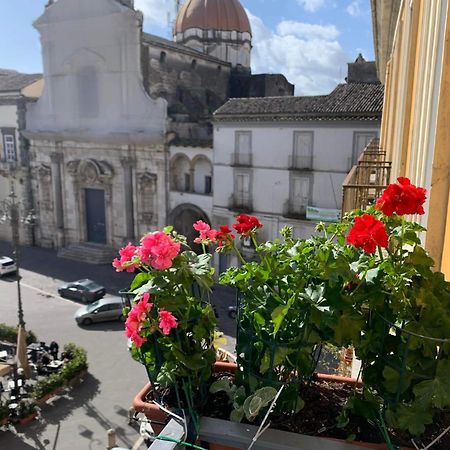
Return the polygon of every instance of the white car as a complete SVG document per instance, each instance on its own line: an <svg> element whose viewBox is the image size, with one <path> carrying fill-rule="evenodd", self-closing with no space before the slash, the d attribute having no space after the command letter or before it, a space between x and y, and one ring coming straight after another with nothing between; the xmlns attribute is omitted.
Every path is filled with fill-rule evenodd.
<svg viewBox="0 0 450 450"><path fill-rule="evenodd" d="M18 271L17 270L16 264L15 262L12 258L5 256L0 256L0 276L1 276Z"/></svg>

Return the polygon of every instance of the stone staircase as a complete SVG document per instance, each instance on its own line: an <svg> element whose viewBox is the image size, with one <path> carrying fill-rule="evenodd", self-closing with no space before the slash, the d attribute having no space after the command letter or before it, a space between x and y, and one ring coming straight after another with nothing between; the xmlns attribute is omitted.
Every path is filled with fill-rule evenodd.
<svg viewBox="0 0 450 450"><path fill-rule="evenodd" d="M92 264L100 265L101 264L111 264L112 260L117 256L117 250L106 245L86 242L85 243L73 244L61 249L59 251L57 256L62 258L80 261Z"/></svg>

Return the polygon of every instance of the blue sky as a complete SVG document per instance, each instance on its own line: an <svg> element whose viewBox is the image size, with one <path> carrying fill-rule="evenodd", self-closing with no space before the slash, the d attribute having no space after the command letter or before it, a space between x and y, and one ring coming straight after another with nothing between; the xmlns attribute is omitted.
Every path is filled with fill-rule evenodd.
<svg viewBox="0 0 450 450"><path fill-rule="evenodd" d="M253 32L252 68L254 73L284 73L290 81L296 84L296 94L301 95L320 94L329 92L338 82L342 82L346 74L346 63L354 60L360 51L368 61L373 59L373 47L370 0L241 0L249 15ZM31 23L41 14L48 0L0 0L0 67L13 69L28 73L42 71L39 37ZM144 12L145 19L144 30L167 38L171 35L168 23L168 14L173 20L174 16L173 0L135 0L136 6Z"/></svg>

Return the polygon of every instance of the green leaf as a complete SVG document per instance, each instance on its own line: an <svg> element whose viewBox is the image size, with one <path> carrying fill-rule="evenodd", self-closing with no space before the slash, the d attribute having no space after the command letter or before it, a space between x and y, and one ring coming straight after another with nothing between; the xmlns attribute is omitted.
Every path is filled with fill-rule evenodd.
<svg viewBox="0 0 450 450"><path fill-rule="evenodd" d="M141 272L136 275L130 287L130 291L133 291L141 286L150 280L151 276L151 274L145 272Z"/></svg>
<svg viewBox="0 0 450 450"><path fill-rule="evenodd" d="M233 410L230 415L230 421L237 422L237 423L241 422L244 416L244 408L242 407Z"/></svg>
<svg viewBox="0 0 450 450"><path fill-rule="evenodd" d="M388 391L388 392L393 393L397 393L400 389L400 393L405 392L408 388L410 384L411 380L411 375L405 374L401 380L400 373L391 367L385 366L383 372L383 376L385 380L384 385Z"/></svg>
<svg viewBox="0 0 450 450"><path fill-rule="evenodd" d="M425 430L425 426L433 422L433 416L429 409L419 404L407 405L401 404L397 409L394 415L399 427L408 431L415 436L421 435Z"/></svg>
<svg viewBox="0 0 450 450"><path fill-rule="evenodd" d="M436 377L432 380L423 381L417 384L414 388L414 393L419 400L425 402L431 402L432 405L440 409L446 408L450 406L450 360L441 360L438 364L436 372Z"/></svg>
<svg viewBox="0 0 450 450"><path fill-rule="evenodd" d="M355 344L359 343L361 334L364 324L364 320L362 316L355 312L351 311L347 311L342 314L339 318L338 324L334 327L336 344L341 345Z"/></svg>
<svg viewBox="0 0 450 450"><path fill-rule="evenodd" d="M228 394L231 392L231 389L229 380L225 379L221 379L212 383L209 390L210 393L214 394L222 391Z"/></svg>
<svg viewBox="0 0 450 450"><path fill-rule="evenodd" d="M276 389L269 387L264 387L259 389L252 395L247 398L244 403L243 407L246 418L251 421L259 414L262 409L269 405L269 404L275 397L277 393Z"/></svg>

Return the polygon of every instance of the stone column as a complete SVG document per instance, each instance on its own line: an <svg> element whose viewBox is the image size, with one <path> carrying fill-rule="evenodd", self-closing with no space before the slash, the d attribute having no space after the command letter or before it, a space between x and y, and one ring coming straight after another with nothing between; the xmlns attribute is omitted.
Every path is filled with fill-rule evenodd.
<svg viewBox="0 0 450 450"><path fill-rule="evenodd" d="M123 177L124 184L123 186L124 190L125 220L126 240L133 241L135 236L134 227L134 206L133 183L133 166L134 162L132 158L122 158L121 162L123 169L124 179Z"/></svg>
<svg viewBox="0 0 450 450"><path fill-rule="evenodd" d="M54 207L56 231L56 247L59 248L64 247L65 243L64 226L64 213L63 208L62 187L61 166L63 159L63 154L54 152L50 155L52 172L52 186L54 203Z"/></svg>

